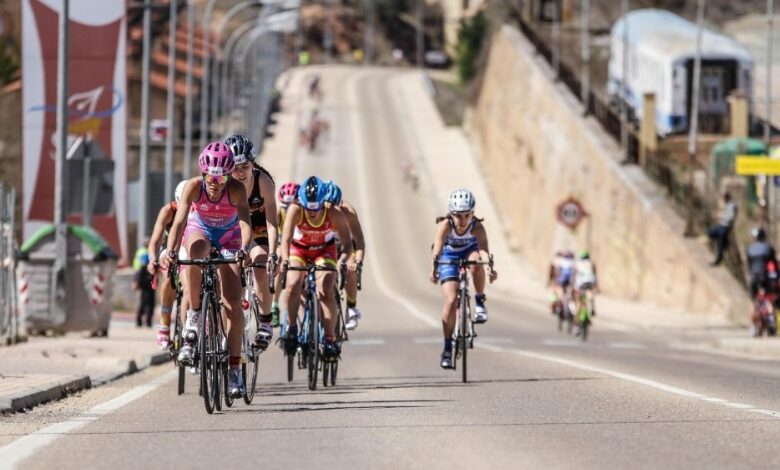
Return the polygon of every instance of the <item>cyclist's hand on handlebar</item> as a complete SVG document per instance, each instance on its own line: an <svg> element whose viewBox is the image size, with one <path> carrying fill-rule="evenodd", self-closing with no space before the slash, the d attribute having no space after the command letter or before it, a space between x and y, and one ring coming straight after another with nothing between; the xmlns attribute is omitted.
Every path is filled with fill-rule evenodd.
<svg viewBox="0 0 780 470"><path fill-rule="evenodd" d="M438 270L438 258L434 256L432 262L432 269L431 273L430 278L431 283L436 284L439 279Z"/></svg>
<svg viewBox="0 0 780 470"><path fill-rule="evenodd" d="M147 271L150 275L154 276L157 272L159 269L159 263L158 261L154 259L150 259L146 267L147 267Z"/></svg>
<svg viewBox="0 0 780 470"><path fill-rule="evenodd" d="M489 279L490 283L492 283L496 281L498 276L498 272L491 268L489 271Z"/></svg>
<svg viewBox="0 0 780 470"><path fill-rule="evenodd" d="M272 253L269 257L268 261L266 265L266 269L268 274L271 275L275 274L278 270L278 256L276 253Z"/></svg>
<svg viewBox="0 0 780 470"><path fill-rule="evenodd" d="M168 250L165 257L164 255L160 260L160 266L164 269L169 269L170 265L176 262L177 258L177 253L172 250Z"/></svg>
<svg viewBox="0 0 780 470"><path fill-rule="evenodd" d="M357 264L355 261L354 257L350 257L345 263L347 271L350 273L352 273L356 272L357 268Z"/></svg>

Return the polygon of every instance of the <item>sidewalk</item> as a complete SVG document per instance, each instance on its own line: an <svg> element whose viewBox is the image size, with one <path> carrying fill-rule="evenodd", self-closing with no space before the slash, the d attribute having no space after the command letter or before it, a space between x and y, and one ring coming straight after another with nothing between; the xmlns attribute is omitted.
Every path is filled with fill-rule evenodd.
<svg viewBox="0 0 780 470"><path fill-rule="evenodd" d="M402 106L420 145L416 163L423 177L421 190L430 192L444 212L450 190L460 187L468 187L474 194L477 201L477 213L485 219L485 225L490 237L490 249L495 256L496 268L500 275L499 280L490 289L489 295L519 300L532 309L546 315L549 307L549 290L545 285L544 273L540 273L518 255L512 244L512 234L505 230L475 155L478 150L469 140L462 129L445 126L429 94L425 79L417 72L397 76L394 82ZM598 299L599 325L618 330L654 330L690 336L690 342L679 346L684 349L706 350L735 355L748 355L755 358L780 360L780 338L753 339L749 337L748 329L735 325L724 316L691 314L602 295Z"/></svg>
<svg viewBox="0 0 780 470"><path fill-rule="evenodd" d="M82 390L105 384L149 367L167 362L170 358L168 351L160 351L155 342L156 329L136 329L130 315L128 322L123 314L115 314L107 338L90 338L81 333L70 333L60 337L30 337L26 343L0 348L0 413L18 412L48 401L57 400Z"/></svg>

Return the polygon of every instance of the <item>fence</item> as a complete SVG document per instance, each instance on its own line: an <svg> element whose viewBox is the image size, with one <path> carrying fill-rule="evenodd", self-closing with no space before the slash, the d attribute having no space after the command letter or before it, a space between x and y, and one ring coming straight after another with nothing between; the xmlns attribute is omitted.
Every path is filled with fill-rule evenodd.
<svg viewBox="0 0 780 470"><path fill-rule="evenodd" d="M9 191L0 183L0 339L7 344L18 341L20 330L18 314L18 301L16 285L16 244L15 240L16 226L15 214L16 200L16 192L14 188Z"/></svg>

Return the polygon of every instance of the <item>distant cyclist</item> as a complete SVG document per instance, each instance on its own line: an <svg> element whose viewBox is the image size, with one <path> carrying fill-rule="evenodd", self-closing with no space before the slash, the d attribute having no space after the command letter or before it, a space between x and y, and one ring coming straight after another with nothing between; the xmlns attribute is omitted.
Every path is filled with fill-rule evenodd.
<svg viewBox="0 0 780 470"><path fill-rule="evenodd" d="M208 259L213 251L222 256L243 258L249 251L252 234L249 218L248 197L242 183L230 178L235 163L232 152L223 142L212 142L205 147L199 157L199 165L202 176L187 180L168 239L168 253L161 261L164 268L176 261L179 244L184 246L190 259ZM228 394L237 398L245 392L240 368L244 320L242 308L242 288L239 275L240 267L236 265L221 265L218 270L224 312L227 319L227 334L229 355ZM185 342L179 354L179 361L187 366L192 363L195 342L198 336L198 318L201 305L201 269L189 268L185 272L189 288L190 306L185 324Z"/></svg>
<svg viewBox="0 0 780 470"><path fill-rule="evenodd" d="M762 289L766 292L774 293L776 289L776 278L773 283L770 277L770 272L768 268L772 265L777 266L777 258L774 248L766 241L766 233L764 229L759 227L752 230L752 235L754 240L747 248L746 254L749 273L750 275L750 288L751 298L755 300L759 290Z"/></svg>
<svg viewBox="0 0 780 470"><path fill-rule="evenodd" d="M269 258L276 260L277 254L278 231L274 181L269 173L255 162L254 142L241 135L236 134L226 139L225 143L233 153L235 165L230 177L242 183L248 196L249 214L253 235L253 239L249 255L252 263L266 262ZM273 299L269 287L267 269L253 269L255 290L259 297L260 315L260 326L256 334L255 344L262 349L266 349L273 336L271 307Z"/></svg>
<svg viewBox="0 0 780 470"><path fill-rule="evenodd" d="M337 267L336 234L344 246L345 254L349 257L352 253L352 242L346 219L340 211L328 208L325 203L326 185L320 178L313 176L306 180L299 190L297 203L290 206L287 210L280 249L283 268L288 264L292 267L303 267L310 263ZM333 287L335 278L335 272L322 272L318 277L317 289L322 308L324 329L323 356L327 361L338 358L340 354L339 346L335 341L335 317L337 310ZM302 283L306 273L298 271L290 271L287 275L287 286L282 295L282 305L287 309L288 333L283 340L287 351L293 350L297 343L298 328L297 321L297 313L300 306ZM353 261L347 261L348 269L354 270L355 266Z"/></svg>
<svg viewBox="0 0 780 470"><path fill-rule="evenodd" d="M580 253L579 259L575 263L574 277L573 280L576 305L576 310L578 313L583 306L583 301L587 301L591 308L590 314L595 317L595 301L594 297L598 290L598 282L595 264L591 261L589 251L585 250Z"/></svg>
<svg viewBox="0 0 780 470"><path fill-rule="evenodd" d="M557 252L550 269L549 283L554 285L554 295L557 303L559 303L559 308L565 308L564 304L572 288L572 283L574 275L575 261L573 252L569 250Z"/></svg>
<svg viewBox="0 0 780 470"><path fill-rule="evenodd" d="M438 222L433 247L433 268L430 279L432 283L440 282L444 298L442 316L444 347L440 362L441 368L453 368L452 354L453 334L455 329L459 272L458 266L447 264L438 264L438 260L457 261L465 259L475 261L490 259L487 234L480 220L474 216L475 199L472 193L464 188L451 192L449 199L449 213ZM485 292L485 270L483 266L473 266L471 269L475 292L475 323L486 323L488 316ZM491 270L490 282L496 281L498 272Z"/></svg>
<svg viewBox="0 0 780 470"><path fill-rule="evenodd" d="M297 194L300 186L294 182L287 182L280 187L277 196L279 205L277 214L278 226L283 229L287 209L292 204L297 201ZM273 327L278 327L280 324L279 314L280 310L279 303L281 295L281 279L277 278L271 311L272 317L271 323Z"/></svg>
<svg viewBox="0 0 780 470"><path fill-rule="evenodd" d="M362 228L356 211L354 207L342 198L342 192L339 186L331 181L327 181L327 187L326 202L332 207L342 212L347 221L352 239L353 252L351 256L351 261L357 266L362 266L365 254L365 241ZM361 317L361 313L357 306L358 286L357 288L358 275L357 270L347 270L347 276L345 287L347 298L347 320L344 327L348 330L353 330L357 328L358 321Z"/></svg>

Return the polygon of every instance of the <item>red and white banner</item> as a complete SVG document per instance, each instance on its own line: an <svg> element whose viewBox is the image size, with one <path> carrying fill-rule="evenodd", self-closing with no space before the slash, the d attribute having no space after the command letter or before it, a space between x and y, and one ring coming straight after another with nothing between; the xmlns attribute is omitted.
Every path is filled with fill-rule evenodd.
<svg viewBox="0 0 780 470"><path fill-rule="evenodd" d="M111 215L93 217L93 226L123 259L127 256L127 231L126 130L127 124L126 87L126 0L70 0L69 40L69 108L68 131L71 137L91 135L115 163L114 176L114 209ZM54 216L54 193L57 132L56 128L58 23L63 0L22 0L23 100L23 226L25 239L42 225L52 223ZM80 223L80 217L70 215L69 222Z"/></svg>

